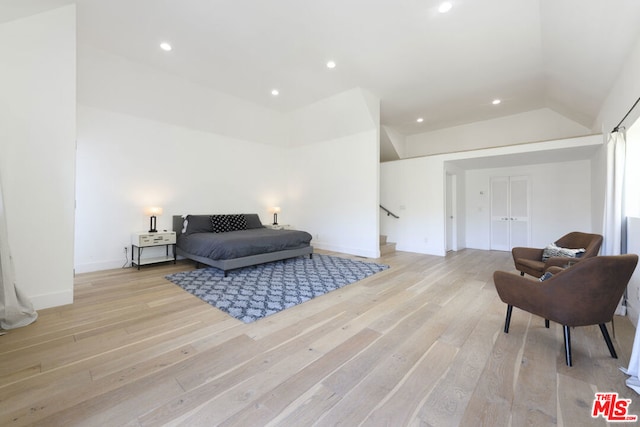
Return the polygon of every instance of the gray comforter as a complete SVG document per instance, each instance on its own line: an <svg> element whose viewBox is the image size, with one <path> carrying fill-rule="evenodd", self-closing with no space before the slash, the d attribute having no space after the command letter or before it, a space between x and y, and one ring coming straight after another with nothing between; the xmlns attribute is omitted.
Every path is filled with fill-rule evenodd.
<svg viewBox="0 0 640 427"><path fill-rule="evenodd" d="M309 246L312 237L308 232L292 230L274 230L266 228L259 228L255 229L243 230L222 233L195 233L187 235L180 235L177 242L177 246L187 253L204 257L214 260L222 260L238 258L265 253L291 249L296 249Z"/></svg>

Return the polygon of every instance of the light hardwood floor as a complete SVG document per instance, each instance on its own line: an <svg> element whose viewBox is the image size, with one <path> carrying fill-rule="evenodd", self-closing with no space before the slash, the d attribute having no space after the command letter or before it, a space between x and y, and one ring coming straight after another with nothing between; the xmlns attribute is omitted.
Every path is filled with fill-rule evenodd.
<svg viewBox="0 0 640 427"><path fill-rule="evenodd" d="M603 419L590 418L595 391L614 392L633 400L629 412L640 416L640 397L625 386L625 375L617 368L627 365L635 331L627 318L616 317L614 344L621 358L612 360L597 326L572 329L574 367L565 367L561 326L544 329L544 320L514 308L510 333L502 333L506 306L498 299L491 276L494 270L514 271L509 253L466 250L440 257L398 252L375 261L391 264L391 269L252 324L242 324L162 278L167 274L194 268L187 263L84 274L76 277L75 304L41 311L38 322L0 337L0 425L93 426L221 425L228 426L358 426L441 426L606 425Z"/></svg>

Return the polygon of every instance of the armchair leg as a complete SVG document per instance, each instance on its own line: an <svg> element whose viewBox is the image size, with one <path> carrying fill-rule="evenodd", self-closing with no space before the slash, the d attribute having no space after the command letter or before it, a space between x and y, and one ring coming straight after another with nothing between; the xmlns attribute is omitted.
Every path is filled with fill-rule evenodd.
<svg viewBox="0 0 640 427"><path fill-rule="evenodd" d="M615 327L614 318L611 319L612 334L615 339L616 336L615 331Z"/></svg>
<svg viewBox="0 0 640 427"><path fill-rule="evenodd" d="M507 310L505 322L504 331L506 333L508 333L509 329L511 316L513 307L512 305L507 305Z"/></svg>
<svg viewBox="0 0 640 427"><path fill-rule="evenodd" d="M548 329L550 326L550 321L547 319L545 319L545 327Z"/></svg>
<svg viewBox="0 0 640 427"><path fill-rule="evenodd" d="M522 276L526 275L525 274L525 273L521 271L520 274Z"/></svg>
<svg viewBox="0 0 640 427"><path fill-rule="evenodd" d="M568 326L567 325L563 325L564 333L565 353L565 357L567 366L571 367L572 365L571 349L570 336L570 330Z"/></svg>
<svg viewBox="0 0 640 427"><path fill-rule="evenodd" d="M618 358L614 348L612 342L605 324L603 324L605 323L599 324L600 329L602 333L608 348L612 357L617 359Z"/></svg>

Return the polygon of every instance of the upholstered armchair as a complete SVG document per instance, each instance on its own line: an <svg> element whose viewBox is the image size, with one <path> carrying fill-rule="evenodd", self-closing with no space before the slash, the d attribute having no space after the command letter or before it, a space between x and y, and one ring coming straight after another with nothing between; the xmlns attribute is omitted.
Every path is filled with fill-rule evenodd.
<svg viewBox="0 0 640 427"><path fill-rule="evenodd" d="M585 252L579 258L561 257L552 257L544 261L542 260L544 249L520 247L513 247L512 252L516 270L520 271L522 277L526 273L537 278L541 277L550 266L564 267L571 263L574 263L598 255L603 239L601 235L578 232L571 232L554 242L558 247L575 249L584 248Z"/></svg>
<svg viewBox="0 0 640 427"><path fill-rule="evenodd" d="M503 302L507 304L504 332L508 333L513 306L563 325L565 345L565 356L567 365L572 366L570 336L570 327L593 325L598 324L613 359L617 357L605 324L613 319L614 313L638 261L638 256L634 254L613 256L598 256L585 259L543 281L522 277L516 274L499 271L494 272L494 280L497 292Z"/></svg>

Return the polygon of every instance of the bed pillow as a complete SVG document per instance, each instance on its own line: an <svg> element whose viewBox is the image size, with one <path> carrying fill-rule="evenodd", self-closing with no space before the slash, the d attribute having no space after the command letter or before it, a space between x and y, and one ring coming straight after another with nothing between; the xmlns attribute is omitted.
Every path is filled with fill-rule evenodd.
<svg viewBox="0 0 640 427"><path fill-rule="evenodd" d="M542 282L554 276L553 275L551 272L545 272L539 279L540 282Z"/></svg>
<svg viewBox="0 0 640 427"><path fill-rule="evenodd" d="M551 244L544 248L543 252L542 261L546 261L548 259L552 257L563 257L576 258L581 256L587 250L584 248L574 249L558 247L555 243L551 243Z"/></svg>
<svg viewBox="0 0 640 427"><path fill-rule="evenodd" d="M231 231L229 222L228 215L210 215L210 222L212 226L212 231L215 233L222 233Z"/></svg>
<svg viewBox="0 0 640 427"><path fill-rule="evenodd" d="M187 226L183 230L183 234L187 234L206 232L213 232L213 229L211 219L209 215L187 215L185 221Z"/></svg>
<svg viewBox="0 0 640 427"><path fill-rule="evenodd" d="M244 215L246 222L246 229L264 228L258 215L259 214L244 214Z"/></svg>
<svg viewBox="0 0 640 427"><path fill-rule="evenodd" d="M229 214L231 215L227 215L230 231L246 230L247 228L247 222L244 215L242 214Z"/></svg>

